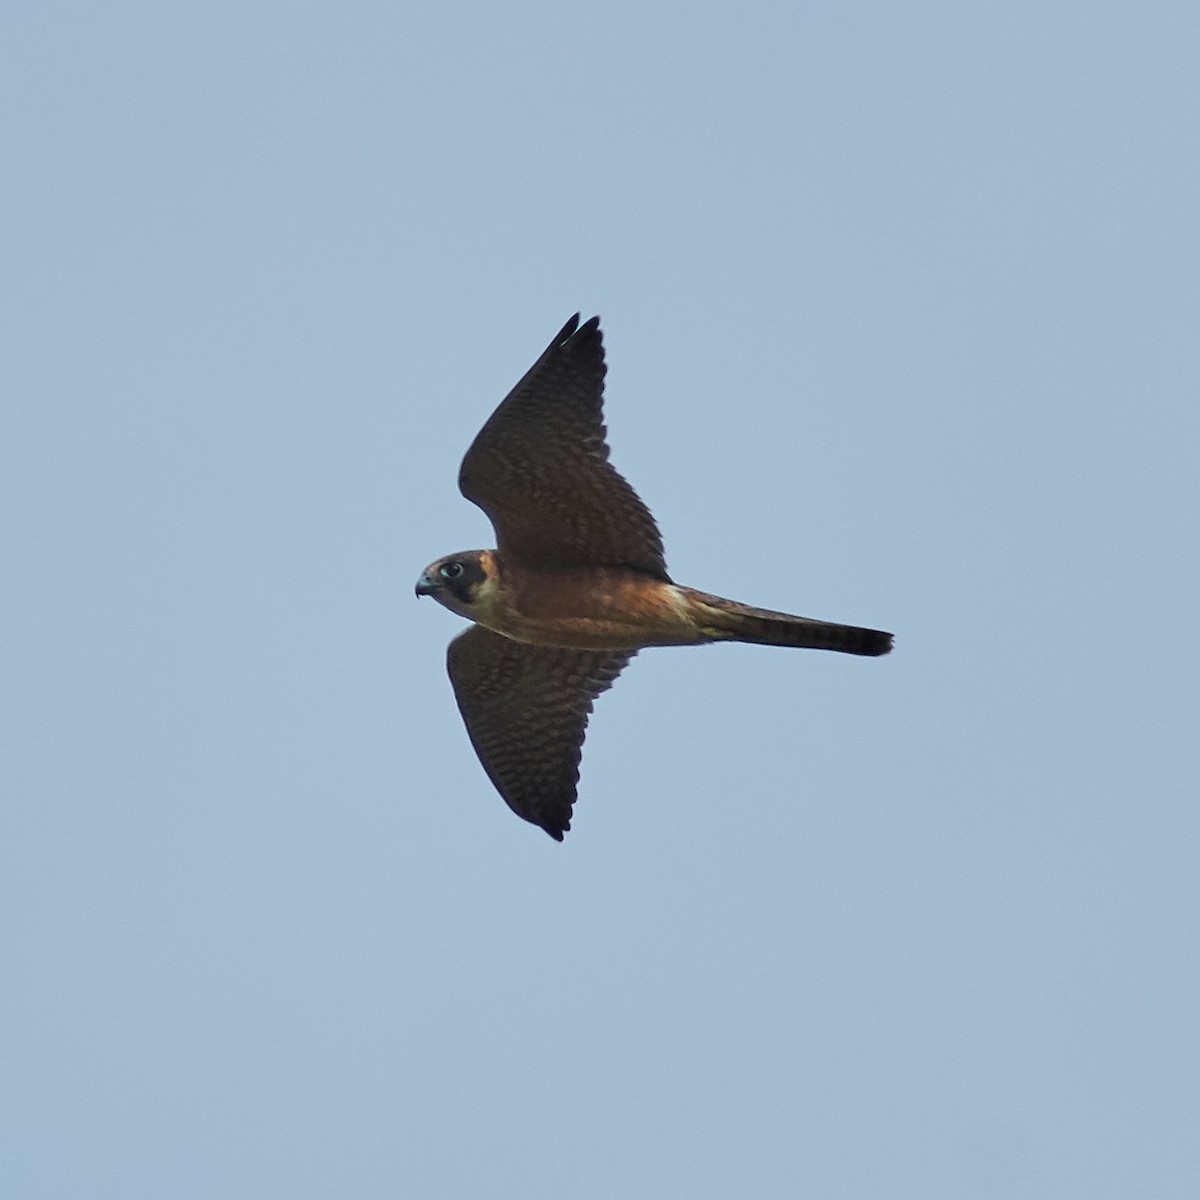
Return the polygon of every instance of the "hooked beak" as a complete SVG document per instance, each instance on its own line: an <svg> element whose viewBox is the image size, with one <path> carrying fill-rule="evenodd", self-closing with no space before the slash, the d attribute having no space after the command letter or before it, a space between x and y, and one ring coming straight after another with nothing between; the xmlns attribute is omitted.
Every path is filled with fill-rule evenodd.
<svg viewBox="0 0 1200 1200"><path fill-rule="evenodd" d="M415 595L418 597L434 593L437 589L437 584L431 577L428 572L424 572L420 577L415 588Z"/></svg>

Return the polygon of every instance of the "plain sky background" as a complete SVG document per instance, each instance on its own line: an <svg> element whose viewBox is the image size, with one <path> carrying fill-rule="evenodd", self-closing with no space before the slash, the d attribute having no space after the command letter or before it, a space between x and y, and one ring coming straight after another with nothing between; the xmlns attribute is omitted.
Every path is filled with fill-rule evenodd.
<svg viewBox="0 0 1200 1200"><path fill-rule="evenodd" d="M1197 447L1200 376L1200 12L1194 3L441 4L47 3L8 12L2 54L3 827L0 831L0 1193L22 1200L764 1197L1101 1200L1200 1196ZM888 660L731 646L643 653L596 707L573 830L561 846L507 812L471 753L444 674L443 649L462 623L411 589L428 560L492 538L454 484L461 454L493 407L575 309L604 320L612 456L658 517L677 580L761 605L896 631Z"/></svg>

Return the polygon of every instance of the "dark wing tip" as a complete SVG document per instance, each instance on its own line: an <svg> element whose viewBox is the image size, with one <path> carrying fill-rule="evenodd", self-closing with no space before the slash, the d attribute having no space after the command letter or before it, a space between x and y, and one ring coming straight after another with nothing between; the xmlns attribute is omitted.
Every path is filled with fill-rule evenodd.
<svg viewBox="0 0 1200 1200"><path fill-rule="evenodd" d="M581 312L576 312L571 316L560 330L555 336L550 344L550 348L561 345L570 339L575 333L579 326Z"/></svg>
<svg viewBox="0 0 1200 1200"><path fill-rule="evenodd" d="M598 343L602 342L602 335L600 331L600 315L595 315L579 326L572 336L572 341L581 344L594 341Z"/></svg>
<svg viewBox="0 0 1200 1200"><path fill-rule="evenodd" d="M576 312L567 321L552 341L551 346L559 346L574 338L582 339L598 331L601 317L597 314L580 324L581 312Z"/></svg>
<svg viewBox="0 0 1200 1200"><path fill-rule="evenodd" d="M563 841L565 833L570 830L575 798L573 793L564 802L541 806L541 811L534 810L534 812L514 810L525 819L543 829L550 837L559 842Z"/></svg>
<svg viewBox="0 0 1200 1200"><path fill-rule="evenodd" d="M600 328L600 318L597 314L581 324L576 325L578 318L577 313L567 327L573 330L565 339L556 342L547 352L554 351L557 356L573 359L584 373L591 376L596 387L598 395L607 371L604 354L603 334Z"/></svg>
<svg viewBox="0 0 1200 1200"><path fill-rule="evenodd" d="M576 346L601 337L599 330L600 318L598 314L580 324L581 313L575 312L568 320L552 340L543 356L547 355L552 351L560 349L573 342Z"/></svg>

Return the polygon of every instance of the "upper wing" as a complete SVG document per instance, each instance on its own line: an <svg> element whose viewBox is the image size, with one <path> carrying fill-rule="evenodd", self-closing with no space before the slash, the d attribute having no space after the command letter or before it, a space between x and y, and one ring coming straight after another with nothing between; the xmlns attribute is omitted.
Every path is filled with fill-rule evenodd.
<svg viewBox="0 0 1200 1200"><path fill-rule="evenodd" d="M661 536L651 514L625 479L611 466L602 415L603 382L606 370L598 316L579 326L576 313L490 417L467 452L460 471L459 485L463 495L483 509L493 523L501 556L527 566L548 568L599 566L633 568L667 581Z"/></svg>
<svg viewBox="0 0 1200 1200"><path fill-rule="evenodd" d="M447 654L448 671L470 739L488 776L512 810L560 841L570 824L587 721L594 699L611 685L636 651L584 651L521 644L475 625L451 642Z"/></svg>

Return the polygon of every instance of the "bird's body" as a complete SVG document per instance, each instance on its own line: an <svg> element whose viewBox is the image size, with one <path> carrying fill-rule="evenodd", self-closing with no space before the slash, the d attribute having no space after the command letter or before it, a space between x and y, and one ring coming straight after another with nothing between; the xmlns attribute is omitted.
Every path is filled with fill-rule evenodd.
<svg viewBox="0 0 1200 1200"><path fill-rule="evenodd" d="M591 571L575 570L561 573L515 572L511 586L498 589L494 622L488 618L479 623L519 642L575 649L602 650L627 650L658 646L694 644L698 639L683 589L630 571L606 568Z"/></svg>
<svg viewBox="0 0 1200 1200"><path fill-rule="evenodd" d="M423 573L416 589L476 624L451 644L447 666L469 734L485 769L512 810L559 839L569 827L584 731L592 703L640 648L732 641L826 649L873 657L891 650L891 634L756 608L675 584L667 574L658 527L632 488L609 464L601 413L604 361L597 317L580 326L575 316L485 424L463 461L459 488L491 516L499 548L464 552L435 561Z"/></svg>
<svg viewBox="0 0 1200 1200"><path fill-rule="evenodd" d="M506 569L497 551L466 551L439 561L428 568L434 575L446 563L472 564L460 595L445 587L438 599L449 609L496 633L520 643L583 650L635 650L652 647L697 645L720 641L738 641L772 645L830 649L872 656L885 652L892 635L760 609L621 568L567 569L558 572L524 568Z"/></svg>
<svg viewBox="0 0 1200 1200"><path fill-rule="evenodd" d="M636 649L652 645L688 644L699 640L691 634L681 588L631 571L611 568L550 571L506 566L497 551L471 551L452 556L446 561L457 562L472 559L479 567L482 578L472 575L470 592L458 597L452 593L442 600L445 606L494 632L522 643L577 649Z"/></svg>

